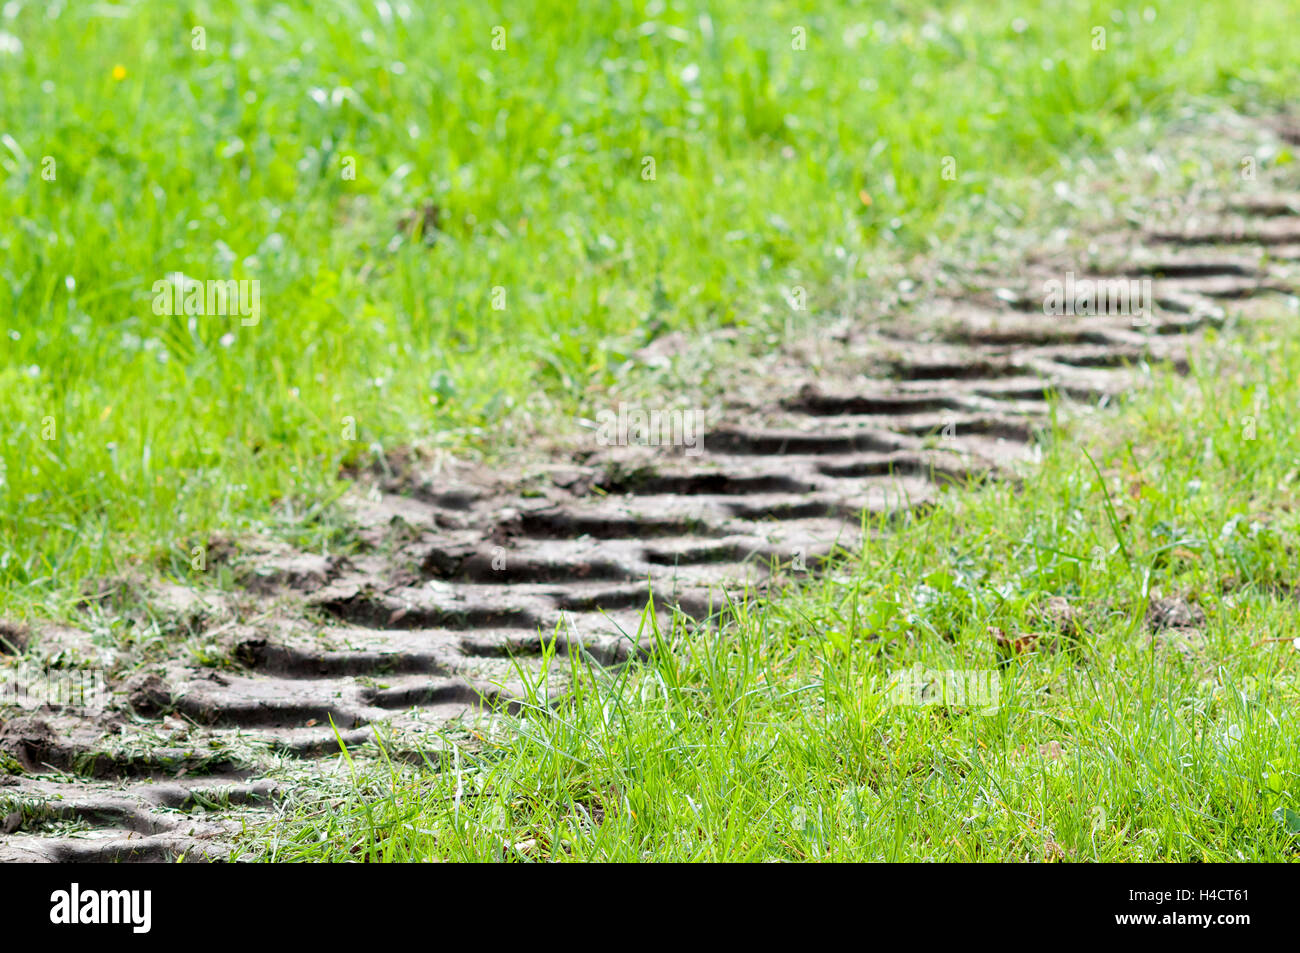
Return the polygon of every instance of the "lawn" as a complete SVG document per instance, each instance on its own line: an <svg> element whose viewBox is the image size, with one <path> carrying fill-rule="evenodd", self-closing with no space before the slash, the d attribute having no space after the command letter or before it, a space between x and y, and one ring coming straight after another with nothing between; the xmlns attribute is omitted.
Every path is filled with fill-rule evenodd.
<svg viewBox="0 0 1300 953"><path fill-rule="evenodd" d="M1073 157L1104 151L1112 135L1200 100L1261 107L1286 101L1297 81L1292 5L1284 0L1136 5L1053 3L833 4L817 12L789 3L635 4L204 3L200 2L14 3L0 14L0 357L0 608L12 615L64 615L89 578L184 560L215 531L268 530L317 541L347 461L404 447L504 453L506 438L583 408L643 344L671 330L737 325L782 327L791 295L806 294L814 318L870 292L874 261L973 245L1033 214L1025 184ZM242 313L158 313L156 285L178 272L198 281L258 281L257 321Z"/></svg>
<svg viewBox="0 0 1300 953"><path fill-rule="evenodd" d="M371 761L354 765L352 779L301 795L284 820L247 841L249 854L274 860L1073 861L1294 861L1300 848L1300 634L1294 588L1300 569L1294 501L1300 446L1284 410L1300 401L1300 350L1280 319L1233 343L1211 340L1190 381L1157 374L1151 388L1106 424L1080 424L1049 435L1042 465L1018 490L1005 483L948 495L934 514L890 529L825 575L767 601L739 597L714 629L648 616L658 647L650 661L614 671L551 660L571 677L572 691L551 698L539 679L524 718L456 740L455 753L420 773ZM957 672L968 695L910 705L895 678L918 667L930 679Z"/></svg>
<svg viewBox="0 0 1300 953"><path fill-rule="evenodd" d="M0 618L82 622L80 598L107 577L183 574L193 550L215 538L280 537L316 553L342 533L341 496L362 460L447 454L499 462L605 406L612 385L659 387L636 353L662 336L738 327L781 348L795 301L808 303L801 329L856 316L900 267L1010 260L1000 244L1075 226L1067 197L1085 169L1111 176L1090 195L1123 210L1134 193L1214 190L1203 164L1143 164L1171 128L1232 109L1271 116L1293 103L1300 67L1291 0L1141 4L953 0L939 3L633 3L203 2L8 2L0 7ZM1100 415L1056 420L1025 480L953 489L930 513L872 527L870 544L769 597L741 591L711 627L647 613L650 658L607 669L555 654L563 679L520 663L533 688L522 716L455 728L437 761L414 767L355 752L299 770L283 815L246 833L243 856L271 860L1294 860L1300 846L1299 629L1294 608L1300 442L1286 416L1300 399L1292 298L1268 317L1208 334L1184 379L1155 367L1143 392ZM691 394L745 373L700 347ZM907 695L908 671L962 696ZM149 664L181 651L170 633L151 642ZM114 639L132 624L126 612L101 627Z"/></svg>

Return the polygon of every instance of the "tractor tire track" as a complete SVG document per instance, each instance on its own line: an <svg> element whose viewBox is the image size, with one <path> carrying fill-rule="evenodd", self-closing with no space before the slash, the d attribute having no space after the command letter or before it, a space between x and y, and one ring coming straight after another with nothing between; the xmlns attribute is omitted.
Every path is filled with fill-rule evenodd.
<svg viewBox="0 0 1300 953"><path fill-rule="evenodd" d="M1091 405L1133 390L1144 364L1187 370L1189 348L1234 307L1300 293L1300 194L1234 200L1197 222L1136 235L1122 253L1078 265L1079 278L1150 278L1157 309L1147 324L1123 316L1053 317L1043 314L1043 280L1060 275L1037 266L954 299L928 300L891 336L848 340L840 374L793 382L760 412L742 413L708 428L699 457L674 448L602 448L582 463L560 458L546 484L522 490L504 478L388 479L352 503L352 518L365 547L354 557L330 557L285 551L258 554L244 592L271 622L231 624L229 666L213 669L172 660L118 687L106 712L48 705L0 724L0 749L22 772L0 777L0 800L16 806L3 817L0 861L223 859L243 820L270 816L287 785L264 779L279 766L312 764L374 741L377 726L432 738L431 729L460 720L516 714L524 694L512 666L537 660L553 636L557 652L612 666L651 650L640 612L647 604L706 622L737 586L757 587L862 542L863 511L886 520L931 508L945 485L1003 476L1033 458L1035 434L1047 423L1052 393ZM437 739L396 754L414 759L440 757Z"/></svg>

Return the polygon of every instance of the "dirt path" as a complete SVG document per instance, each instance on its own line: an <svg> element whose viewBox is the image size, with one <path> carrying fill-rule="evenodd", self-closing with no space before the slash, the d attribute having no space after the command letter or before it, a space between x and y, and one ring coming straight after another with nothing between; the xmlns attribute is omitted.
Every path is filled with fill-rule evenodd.
<svg viewBox="0 0 1300 953"><path fill-rule="evenodd" d="M214 666L164 660L117 686L103 711L51 706L11 717L0 727L0 747L23 771L0 777L0 799L14 806L3 819L0 860L166 860L177 856L221 858L242 820L263 818L297 774L331 770L339 739L364 749L381 725L398 757L438 756L431 729L490 711L510 713L519 694L511 657L535 666L545 637L557 633L559 653L586 652L600 664L616 664L647 646L639 611L652 597L657 608L707 620L727 587L767 585L861 539L860 511L889 515L931 506L946 482L1003 474L1034 458L1033 436L1046 420L1051 390L1091 407L1138 385L1144 364L1167 361L1180 370L1203 329L1300 289L1300 196L1254 195L1246 201L1219 201L1201 219L1146 233L1122 227L1094 260L1026 266L1015 277L980 282L961 298L928 300L890 328L851 328L827 345L836 358L814 381L793 357L764 383L767 402L706 423L698 456L680 447L602 446L589 434L582 460L563 454L514 475L455 469L432 476L403 472L375 480L349 502L361 553L345 559L271 548L211 556L245 580L234 602L184 605L224 656ZM1045 315L1048 282L1087 279L1149 279L1155 312L1137 323L1130 315ZM45 654L89 646L85 632L41 632Z"/></svg>

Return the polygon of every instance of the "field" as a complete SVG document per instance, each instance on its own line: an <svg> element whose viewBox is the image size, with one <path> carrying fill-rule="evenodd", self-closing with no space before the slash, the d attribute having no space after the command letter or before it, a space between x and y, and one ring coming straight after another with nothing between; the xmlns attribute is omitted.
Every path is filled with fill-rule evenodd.
<svg viewBox="0 0 1300 953"><path fill-rule="evenodd" d="M1300 64L1292 3L829 3L419 3L14 2L0 17L0 664L103 672L111 698L103 711L0 712L0 771L23 780L0 809L37 853L101 825L90 803L167 771L276 782L276 796L215 799L223 850L257 860L1287 860L1300 844L1293 490L1300 450L1285 414L1297 399L1298 181L1294 104ZM1062 321L1039 306L1043 285L1077 268L1153 279L1165 315L1153 326ZM591 439L594 423L626 406L708 417L698 461L689 442L652 459ZM900 705L890 685L914 670L975 673L997 704ZM618 657L598 658L556 624L551 612L619 616ZM195 854L164 825L150 844L93 859ZM714 587L702 613L660 598L667 579ZM528 508L561 492L562 525ZM587 495L633 515L584 516ZM657 491L624 471L649 465ZM230 681L206 696L200 672Z"/></svg>
<svg viewBox="0 0 1300 953"><path fill-rule="evenodd" d="M474 745L458 764L408 781L388 768L358 771L352 784L324 792L279 829L290 840L269 850L273 859L535 859L721 861L1292 861L1300 842L1297 647L1294 486L1300 449L1279 408L1295 405L1300 352L1279 327L1203 366L1193 382L1168 380L1122 417L1121 436L1092 435L1053 440L1041 467L1018 492L1000 485L954 500L926 519L891 533L840 570L769 603L742 598L724 611L718 630L695 634L660 617L657 664L629 673L580 672L562 716L548 717L545 687L536 685L522 731L504 744ZM921 665L926 672L995 672L1001 693L994 713L894 706L887 675ZM1253 414L1257 396L1272 409L1255 440L1244 440L1240 420ZM1178 612L1200 613L1198 625L1181 625ZM998 645L999 633L1023 645Z"/></svg>

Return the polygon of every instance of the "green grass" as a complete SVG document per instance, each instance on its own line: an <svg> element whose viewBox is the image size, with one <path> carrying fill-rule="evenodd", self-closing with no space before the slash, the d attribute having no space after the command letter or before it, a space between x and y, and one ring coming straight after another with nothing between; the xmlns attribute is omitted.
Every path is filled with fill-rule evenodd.
<svg viewBox="0 0 1300 953"><path fill-rule="evenodd" d="M1286 102L1298 79L1291 2L1211 0L1169 4L956 2L927 5L843 3L815 12L794 3L503 3L123 3L6 3L0 29L0 363L0 610L59 613L84 578L190 550L215 531L275 527L311 534L346 462L379 447L468 447L512 415L538 419L576 408L623 367L634 349L668 330L781 323L787 288L806 287L815 315L832 310L880 257L953 246L1023 222L1032 201L1023 184L1058 169L1064 157L1091 154L1143 117L1166 117L1197 97L1261 107ZM248 328L235 317L155 316L152 284L170 273L261 281L261 322ZM1096 26L1107 28L1105 51L1092 49ZM505 27L505 50L492 49L494 26ZM655 180L643 179L645 156L655 158Z"/></svg>
<svg viewBox="0 0 1300 953"><path fill-rule="evenodd" d="M1160 374L1111 421L1053 432L1042 463L1018 490L1005 483L946 495L935 513L879 535L860 555L770 601L741 599L713 629L693 630L660 618L653 659L616 671L577 669L571 694L550 700L538 688L523 720L464 743L436 769L416 773L357 761L353 784L301 793L284 820L248 843L253 854L279 860L980 860L1173 861L1296 860L1300 845L1300 628L1294 602L1300 563L1294 495L1300 472L1300 441L1287 415L1300 399L1300 349L1280 320L1261 324L1243 338L1210 339L1189 380ZM971 670L999 680L997 705L906 706L890 703L889 674L919 664L930 670ZM1151 602L1179 598L1205 615L1192 629L1154 631L1147 618ZM1079 626L1063 625L1053 598L1066 598ZM1019 651L998 647L995 630L1023 643Z"/></svg>

